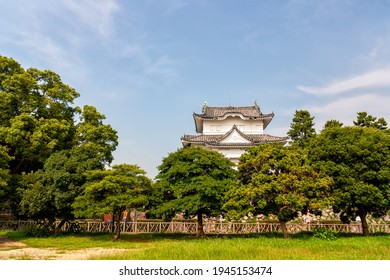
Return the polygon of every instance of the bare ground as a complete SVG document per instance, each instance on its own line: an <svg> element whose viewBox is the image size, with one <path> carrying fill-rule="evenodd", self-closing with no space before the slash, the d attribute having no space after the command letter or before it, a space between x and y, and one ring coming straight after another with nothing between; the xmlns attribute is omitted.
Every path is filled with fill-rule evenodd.
<svg viewBox="0 0 390 280"><path fill-rule="evenodd" d="M33 248L29 247L24 243L12 241L8 239L4 236L0 236L0 260L85 260L102 255L104 255L128 251L132 249L123 249L101 248L94 248L75 250L67 250L49 249Z"/></svg>

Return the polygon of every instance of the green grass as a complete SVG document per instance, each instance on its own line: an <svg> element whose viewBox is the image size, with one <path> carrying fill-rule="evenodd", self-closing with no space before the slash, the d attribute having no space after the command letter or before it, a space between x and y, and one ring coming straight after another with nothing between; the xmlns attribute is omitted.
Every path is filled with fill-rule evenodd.
<svg viewBox="0 0 390 280"><path fill-rule="evenodd" d="M23 232L6 232L0 233L0 235L5 235L10 239L16 241L22 242L33 248L51 248L61 250L74 250L92 248L118 248L133 249L144 248L144 244L141 242L129 242L124 238L118 241L113 241L113 235L108 233L93 233L95 234L88 233L66 234L60 234L55 236L47 237L25 237Z"/></svg>
<svg viewBox="0 0 390 280"><path fill-rule="evenodd" d="M351 234L345 234L340 236L335 240L330 241L313 237L311 233L292 235L290 239L285 240L278 234L252 235L243 236L231 235L209 236L205 238L197 239L190 235L170 234L123 234L121 240L113 241L112 234L105 233L99 234L67 234L44 238L25 238L21 232L8 232L2 234L13 240L25 243L29 246L39 248L55 248L59 250L71 250L100 247L105 248L113 248L136 249L124 253L102 256L98 259L119 260L239 260L253 260L257 259L272 260L390 260L390 234L378 234L367 237Z"/></svg>

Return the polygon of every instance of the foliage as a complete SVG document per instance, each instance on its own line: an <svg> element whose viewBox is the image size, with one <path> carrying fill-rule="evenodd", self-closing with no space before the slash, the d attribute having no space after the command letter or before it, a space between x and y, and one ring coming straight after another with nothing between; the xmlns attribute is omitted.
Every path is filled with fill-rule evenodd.
<svg viewBox="0 0 390 280"><path fill-rule="evenodd" d="M367 112L358 112L357 115L357 120L353 122L355 126L366 127L371 127L376 128L382 130L386 130L387 128L387 123L385 119L383 118L381 118L377 119L377 118L370 115L369 116Z"/></svg>
<svg viewBox="0 0 390 280"><path fill-rule="evenodd" d="M244 174L241 178L242 185L229 191L226 196L227 201L224 206L231 218L237 218L242 217L250 213L254 215L263 214L267 215L272 214L277 216L281 224L285 237L288 237L287 231L285 223L298 216L298 213L308 209L315 210L320 209L328 205L329 201L327 195L332 179L320 172L318 172L310 165L305 151L297 146L284 147L280 144L268 144L251 148L241 156L239 166L240 173Z"/></svg>
<svg viewBox="0 0 390 280"><path fill-rule="evenodd" d="M126 209L133 208L143 207L147 205L147 195L151 186L151 180L145 176L146 173L136 165L122 164L112 166L112 169L100 170L94 170L86 172L87 178L84 191L82 195L76 198L74 205L74 212L77 217L90 217L99 216L113 212L115 220L118 224L115 237L117 240L120 236L120 228L119 224L123 213Z"/></svg>
<svg viewBox="0 0 390 280"><path fill-rule="evenodd" d="M196 215L198 218L198 227L197 236L203 235L203 215L209 216L213 216L221 214L222 201L225 193L235 182L236 172L233 168L233 163L218 152L209 150L199 147L186 147L168 155L159 167L159 172L156 177L157 181L155 188L158 190L160 203L156 207L155 212L160 213L179 213L183 212L187 215Z"/></svg>
<svg viewBox="0 0 390 280"><path fill-rule="evenodd" d="M74 221L73 222L69 222L67 230L68 233L79 233L81 232L81 228L79 223Z"/></svg>
<svg viewBox="0 0 390 280"><path fill-rule="evenodd" d="M8 164L11 159L12 158L8 155L6 147L2 146L0 146L0 209L2 208L1 201L1 197L5 195L8 184L10 180L10 176L8 168Z"/></svg>
<svg viewBox="0 0 390 280"><path fill-rule="evenodd" d="M51 235L51 230L49 226L45 224L34 224L26 227L23 231L24 236L29 237L39 237L39 238L43 237L47 237Z"/></svg>
<svg viewBox="0 0 390 280"><path fill-rule="evenodd" d="M0 56L0 143L8 148L8 152L12 159L9 166L12 173L28 172L39 169L53 152L71 147L74 133L74 116L79 113L80 109L71 105L79 95L74 89L63 83L57 74L48 70L41 71L34 68L24 70L15 60Z"/></svg>
<svg viewBox="0 0 390 280"><path fill-rule="evenodd" d="M320 238L320 239L329 240L329 241L334 240L338 238L338 234L336 231L326 228L315 228L314 231L313 237Z"/></svg>
<svg viewBox="0 0 390 280"><path fill-rule="evenodd" d="M390 194L389 190L390 178L390 135L382 131L375 128L357 127L334 127L322 131L310 148L309 153L311 160L321 169L334 179L334 184L332 187L332 196L334 200L333 206L336 213L340 213L340 217L344 222L352 220L359 216L362 222L363 232L367 236L369 233L366 218L368 214L372 214L376 216L382 216L389 210L390 204Z"/></svg>
<svg viewBox="0 0 390 280"><path fill-rule="evenodd" d="M80 121L76 128L75 143L82 153L89 153L89 158L97 158L103 166L111 164L113 157L112 153L114 152L118 144L117 132L109 125L103 123L103 121L106 117L97 111L95 107L86 105L83 109L80 119Z"/></svg>
<svg viewBox="0 0 390 280"><path fill-rule="evenodd" d="M59 75L49 70L40 70L33 68L23 69L20 64L11 58L0 56L0 207L12 208L14 216L42 217L46 219L63 218L63 210L68 213L73 199L78 191L73 191L75 177L83 176L77 170L84 172L80 166L84 164L76 161L85 161L85 165L96 159L101 162L98 166L94 163L94 168L102 169L103 165L112 163L112 153L118 145L116 131L108 125L103 124L104 116L91 106L84 106L83 110L77 106L73 105L74 100L79 97L79 93L74 89L63 83ZM77 162L73 171L70 165L72 161ZM55 165L55 160L59 160L59 164ZM61 167L61 163L69 167ZM65 186L68 181L69 186ZM64 198L64 202L59 201Z"/></svg>
<svg viewBox="0 0 390 280"><path fill-rule="evenodd" d="M343 123L337 120L328 120L324 125L323 129L326 129L334 127L342 127L343 125Z"/></svg>
<svg viewBox="0 0 390 280"><path fill-rule="evenodd" d="M290 138L301 147L304 147L309 140L316 134L314 127L314 117L311 117L309 111L305 110L296 110L291 124L290 129L287 133Z"/></svg>
<svg viewBox="0 0 390 280"><path fill-rule="evenodd" d="M84 173L89 170L101 170L103 167L98 158L91 158L89 154L78 147L76 147L71 150L60 151L53 154L46 162L43 169L23 175L23 181L26 187L22 191L23 195L20 204L22 214L34 219L46 220L52 225L56 219L61 219L62 223L59 224L58 229L62 226L64 222L74 219L71 206L77 196L81 195L86 178Z"/></svg>

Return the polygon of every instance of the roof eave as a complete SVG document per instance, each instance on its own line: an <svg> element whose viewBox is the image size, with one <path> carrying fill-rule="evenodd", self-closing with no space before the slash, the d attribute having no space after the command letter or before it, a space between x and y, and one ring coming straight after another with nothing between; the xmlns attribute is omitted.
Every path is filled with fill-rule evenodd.
<svg viewBox="0 0 390 280"><path fill-rule="evenodd" d="M203 118L197 114L195 113L193 113L193 116L195 124L196 132L199 133L203 133Z"/></svg>

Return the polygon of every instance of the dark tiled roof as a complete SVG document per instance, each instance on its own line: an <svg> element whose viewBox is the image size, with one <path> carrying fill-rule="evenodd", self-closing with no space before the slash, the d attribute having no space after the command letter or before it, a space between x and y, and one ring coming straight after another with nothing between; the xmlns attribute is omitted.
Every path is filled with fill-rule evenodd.
<svg viewBox="0 0 390 280"><path fill-rule="evenodd" d="M194 113L194 115L203 118L216 118L225 116L227 114L233 114L235 113L243 115L244 117L251 118L260 118L269 116L273 116L273 114L262 114L259 107L255 105L256 106L251 106L235 107L231 106L227 107L218 107L204 106L201 114Z"/></svg>
<svg viewBox="0 0 390 280"><path fill-rule="evenodd" d="M225 135L185 135L180 139L183 141L194 143L199 143L216 144L220 145L220 140L225 137L223 136ZM256 135L250 134L245 137L253 143L251 144L256 144L274 142L280 142L287 141L288 137L281 137L264 134ZM239 143L239 145L250 145L251 143L245 144L247 143Z"/></svg>
<svg viewBox="0 0 390 280"><path fill-rule="evenodd" d="M209 146L251 146L260 144L264 143L279 142L286 142L288 138L286 137L282 137L274 136L266 134L245 134L238 129L235 125L231 130L224 134L220 135L206 135L202 134L198 135L184 135L181 139L183 143L203 144ZM249 141L248 143L221 143L221 141L229 136L235 129L242 137L243 137Z"/></svg>
<svg viewBox="0 0 390 280"><path fill-rule="evenodd" d="M204 105L201 113L193 113L193 116L195 123L196 132L201 133L203 132L203 121L213 119L223 119L229 115L239 115L242 119L263 120L263 128L265 129L274 117L274 113L267 114L263 114L257 104L253 106L247 106L235 107L231 106L225 107L215 107Z"/></svg>

